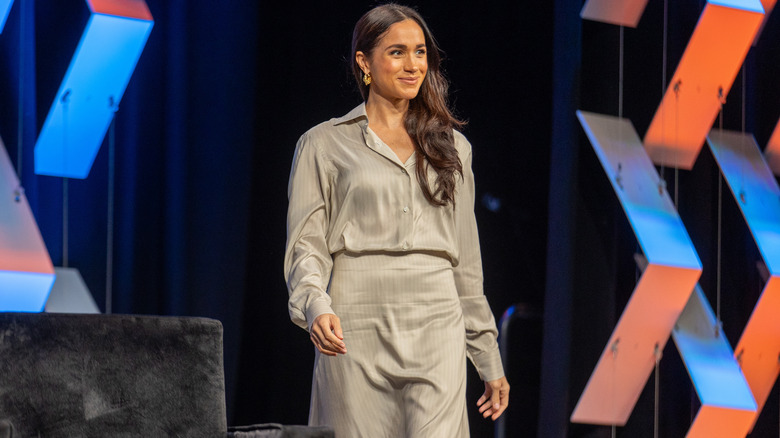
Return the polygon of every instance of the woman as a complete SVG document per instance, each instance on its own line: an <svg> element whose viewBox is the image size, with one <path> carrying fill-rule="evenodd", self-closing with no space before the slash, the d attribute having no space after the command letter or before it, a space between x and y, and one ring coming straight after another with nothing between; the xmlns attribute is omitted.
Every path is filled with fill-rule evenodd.
<svg viewBox="0 0 780 438"><path fill-rule="evenodd" d="M499 357L495 322L482 290L482 270L474 212L474 191L470 144L455 128L462 126L446 106L447 84L440 71L440 52L424 21L415 10L390 3L370 10L355 24L352 47L352 69L365 102L344 116L313 127L298 141L289 184L288 237L284 270L290 295L289 310L293 322L308 330L316 349L310 416L311 425L331 425L339 437L468 437L465 397L465 360L468 355L485 383L485 391L477 403L479 412L495 421L507 407L509 388Z"/></svg>

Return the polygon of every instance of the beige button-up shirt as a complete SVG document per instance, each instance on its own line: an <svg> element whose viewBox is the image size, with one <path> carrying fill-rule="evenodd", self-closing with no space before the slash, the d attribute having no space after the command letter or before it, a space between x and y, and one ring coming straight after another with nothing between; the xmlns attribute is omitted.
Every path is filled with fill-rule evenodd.
<svg viewBox="0 0 780 438"><path fill-rule="evenodd" d="M468 355L485 382L504 376L496 340L497 332L494 318L483 293L482 269L476 222L473 210L475 199L471 146L462 134L455 130L455 146L463 165L463 178L457 178L455 204L443 207L433 206L425 199L415 173L415 153L404 163L368 126L365 104L361 104L346 115L317 125L302 136L297 144L288 187L287 241L284 268L289 294L289 313L294 323L306 329L318 315L333 312L327 291L333 263L332 255L345 250L351 253L374 251L406 252L421 251L440 253L451 261L465 322ZM436 172L429 170L429 186L435 187Z"/></svg>

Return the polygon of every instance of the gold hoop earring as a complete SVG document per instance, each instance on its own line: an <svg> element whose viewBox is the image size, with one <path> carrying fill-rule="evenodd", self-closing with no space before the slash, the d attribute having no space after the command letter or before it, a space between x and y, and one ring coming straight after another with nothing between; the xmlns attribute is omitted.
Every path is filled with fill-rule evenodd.
<svg viewBox="0 0 780 438"><path fill-rule="evenodd" d="M372 77L370 72L368 73L364 73L363 80L364 84L367 86L369 86L370 85L372 81Z"/></svg>

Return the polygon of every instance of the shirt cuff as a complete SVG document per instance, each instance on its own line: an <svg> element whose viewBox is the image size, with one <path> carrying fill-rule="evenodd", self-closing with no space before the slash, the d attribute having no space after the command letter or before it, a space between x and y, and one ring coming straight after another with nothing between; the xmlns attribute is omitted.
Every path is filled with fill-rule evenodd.
<svg viewBox="0 0 780 438"><path fill-rule="evenodd" d="M483 381L487 382L495 380L505 376L499 350L497 348L492 350L471 355L471 360L480 376Z"/></svg>
<svg viewBox="0 0 780 438"><path fill-rule="evenodd" d="M323 314L335 314L330 305L326 301L322 300L318 300L311 303L308 307L306 311L307 329L310 331L312 324L317 317Z"/></svg>

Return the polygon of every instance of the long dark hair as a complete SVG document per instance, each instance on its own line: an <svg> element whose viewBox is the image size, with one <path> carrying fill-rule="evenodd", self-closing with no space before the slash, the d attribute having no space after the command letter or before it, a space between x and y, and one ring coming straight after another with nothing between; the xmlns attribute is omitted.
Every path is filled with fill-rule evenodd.
<svg viewBox="0 0 780 438"><path fill-rule="evenodd" d="M462 127L465 123L454 117L448 106L448 82L440 70L441 54L438 46L426 23L414 9L393 3L389 3L371 9L358 20L353 31L351 62L353 74L363 99L367 101L370 90L362 81L363 73L356 61L355 56L359 50L369 57L376 46L392 24L409 19L414 20L420 27L424 33L427 50L428 71L417 96L411 100L405 119L405 127L413 141L416 151L425 159L418 159L416 163L416 175L426 198L432 205L443 206L454 202L456 174L462 176L462 165L454 145L453 129ZM431 166L437 174L435 189L431 189L427 176L427 165Z"/></svg>

